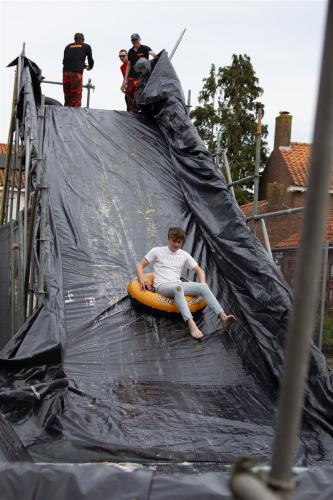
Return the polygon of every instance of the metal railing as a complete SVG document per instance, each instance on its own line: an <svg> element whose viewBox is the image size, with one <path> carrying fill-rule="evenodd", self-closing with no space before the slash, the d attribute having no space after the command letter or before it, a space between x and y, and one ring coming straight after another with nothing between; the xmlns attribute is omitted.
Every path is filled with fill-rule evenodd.
<svg viewBox="0 0 333 500"><path fill-rule="evenodd" d="M88 83L82 86L83 88L87 89L87 101L86 108L90 109L89 108L90 104L90 97L91 91L95 91L95 87L92 83L92 81L89 77L88 82ZM41 79L41 83L51 84L55 85L59 85L63 86L63 83L61 82L47 80L43 79L42 81Z"/></svg>

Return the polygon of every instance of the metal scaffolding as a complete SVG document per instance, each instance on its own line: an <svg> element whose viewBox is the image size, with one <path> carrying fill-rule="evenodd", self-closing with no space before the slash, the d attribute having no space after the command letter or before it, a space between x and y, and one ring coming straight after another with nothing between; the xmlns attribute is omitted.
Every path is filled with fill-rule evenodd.
<svg viewBox="0 0 333 500"><path fill-rule="evenodd" d="M20 99L24 102L25 96L21 91L21 84L24 72L29 71L25 61L25 43L18 58L15 74L13 97L6 155L3 197L1 207L0 221L2 226L8 226L10 230L9 246L10 250L10 330L7 337L12 336L32 313L36 307L43 303L45 295L44 284L45 262L45 233L47 210L47 191L43 153L44 115L44 96L43 96L38 116L39 126L38 138L33 137L30 125L25 123L23 127L19 120L17 110ZM40 207L41 216L38 225L39 238L34 249L33 244L37 223L36 218L36 206ZM36 288L34 272L36 255L39 256L38 288ZM38 143L38 151L35 150Z"/></svg>
<svg viewBox="0 0 333 500"><path fill-rule="evenodd" d="M86 108L89 109L90 103L91 91L95 91L95 87L92 83L92 81L89 77L88 82L88 83L82 86L82 88L87 89L87 97ZM61 82L47 80L43 79L42 81L41 79L41 83L46 84L60 85L63 86L63 83Z"/></svg>

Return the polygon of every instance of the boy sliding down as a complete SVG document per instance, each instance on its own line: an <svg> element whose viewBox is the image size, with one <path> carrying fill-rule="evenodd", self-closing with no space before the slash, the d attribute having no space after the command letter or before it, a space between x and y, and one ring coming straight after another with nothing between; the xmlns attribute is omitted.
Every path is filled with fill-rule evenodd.
<svg viewBox="0 0 333 500"><path fill-rule="evenodd" d="M146 266L152 263L154 270L154 285L156 292L162 295L174 298L177 305L184 320L189 327L191 336L197 340L204 336L194 321L184 296L186 295L197 296L201 296L206 300L207 304L219 317L227 330L236 320L235 316L231 315L226 315L222 308L206 283L205 274L195 260L185 251L181 249L186 237L186 233L181 228L173 227L168 230L168 246L152 248L140 262L136 266L136 274L143 290L150 289L149 285L145 280L143 271ZM182 282L180 279L181 273L184 267L194 271L198 276L200 283L194 282Z"/></svg>

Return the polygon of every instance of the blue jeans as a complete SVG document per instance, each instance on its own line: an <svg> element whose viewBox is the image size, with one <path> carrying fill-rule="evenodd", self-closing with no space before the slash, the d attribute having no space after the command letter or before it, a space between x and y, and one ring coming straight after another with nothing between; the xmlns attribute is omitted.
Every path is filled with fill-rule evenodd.
<svg viewBox="0 0 333 500"><path fill-rule="evenodd" d="M204 298L209 308L211 308L217 315L224 311L206 283L188 282L182 282L180 283L168 283L159 285L156 289L156 292L168 297L174 298L176 303L185 322L192 317L192 316L185 298L185 295L200 296Z"/></svg>

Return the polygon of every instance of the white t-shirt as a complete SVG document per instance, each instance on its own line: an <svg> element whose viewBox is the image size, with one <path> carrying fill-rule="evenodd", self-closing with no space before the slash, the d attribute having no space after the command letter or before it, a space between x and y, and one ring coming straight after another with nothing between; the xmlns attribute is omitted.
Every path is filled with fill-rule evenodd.
<svg viewBox="0 0 333 500"><path fill-rule="evenodd" d="M155 288L162 284L171 283L179 283L182 270L185 267L191 270L198 265L197 263L190 254L180 248L175 252L171 251L167 246L162 247L154 247L146 254L145 258L153 265L154 271L154 284Z"/></svg>

